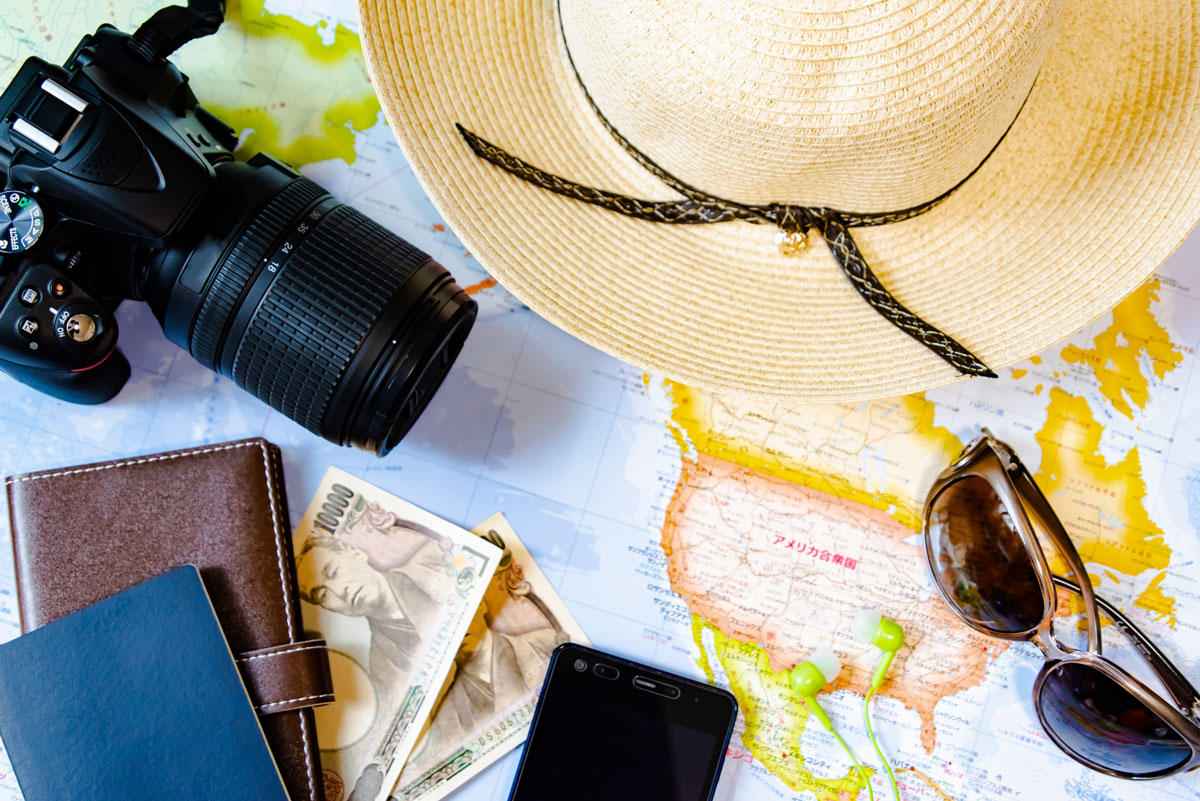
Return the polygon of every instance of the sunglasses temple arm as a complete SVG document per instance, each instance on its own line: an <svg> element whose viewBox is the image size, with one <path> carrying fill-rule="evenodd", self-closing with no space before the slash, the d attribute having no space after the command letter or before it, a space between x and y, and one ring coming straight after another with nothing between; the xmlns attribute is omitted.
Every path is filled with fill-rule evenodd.
<svg viewBox="0 0 1200 801"><path fill-rule="evenodd" d="M1200 704L1200 694L1188 680L1137 626L1111 604L1097 596L1096 602L1105 615L1111 618L1157 675L1172 697L1179 708L1191 718L1194 714L1194 707ZM1071 580L1055 575L1053 579L1055 584L1074 593L1082 595L1080 586Z"/></svg>
<svg viewBox="0 0 1200 801"><path fill-rule="evenodd" d="M1102 653L1100 622L1096 604L1096 598L1082 560L1057 516L1024 465L1016 461L1019 468L1016 472L1015 483L1022 498L1044 527L1060 554L1066 561L1071 572L1077 580L1089 619L1088 634L1088 649L1097 654Z"/></svg>

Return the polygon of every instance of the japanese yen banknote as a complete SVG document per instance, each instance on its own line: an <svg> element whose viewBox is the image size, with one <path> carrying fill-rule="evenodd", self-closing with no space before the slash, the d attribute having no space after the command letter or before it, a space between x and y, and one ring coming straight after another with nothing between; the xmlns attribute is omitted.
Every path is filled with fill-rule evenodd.
<svg viewBox="0 0 1200 801"><path fill-rule="evenodd" d="M427 728L405 766L393 794L398 801L439 801L525 740L553 649L565 641L591 644L503 515L498 513L473 530L475 534L502 549L503 556L457 654L441 700Z"/></svg>
<svg viewBox="0 0 1200 801"><path fill-rule="evenodd" d="M324 782L329 801L382 801L388 797L440 697L464 639L504 554L501 547L436 517L337 468L329 468L293 537L305 629L317 630L328 641L336 702L316 710Z"/></svg>

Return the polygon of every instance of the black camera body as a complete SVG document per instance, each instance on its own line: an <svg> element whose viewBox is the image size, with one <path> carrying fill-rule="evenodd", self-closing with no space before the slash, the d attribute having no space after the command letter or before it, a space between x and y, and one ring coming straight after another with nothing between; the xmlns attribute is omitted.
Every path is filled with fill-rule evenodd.
<svg viewBox="0 0 1200 801"><path fill-rule="evenodd" d="M124 298L147 301L168 337L208 366L323 437L386 454L407 431L445 377L474 321L477 307L441 265L332 196L288 166L262 153L243 163L233 158L234 130L199 105L183 74L164 57L184 41L216 30L221 13L207 29L163 41L151 24L168 12L191 13L176 6L160 12L131 37L106 24L81 41L63 67L30 57L0 98L0 169L8 176L0 202L0 370L47 394L78 403L101 403L116 394L129 376L129 365L116 348L115 306Z"/></svg>
<svg viewBox="0 0 1200 801"><path fill-rule="evenodd" d="M41 391L69 401L97 404L114 396L129 375L129 365L115 349L117 336L111 298L138 297L140 287L134 271L140 252L162 248L177 234L216 182L216 165L232 161L233 132L198 106L185 77L168 61L149 69L121 46L126 37L113 28L101 28L94 37L85 37L62 68L33 57L25 62L0 100L0 159L9 179L0 212L10 219L2 250L5 277L0 289L0 359L7 373ZM86 328L71 335L65 324L71 317Z"/></svg>

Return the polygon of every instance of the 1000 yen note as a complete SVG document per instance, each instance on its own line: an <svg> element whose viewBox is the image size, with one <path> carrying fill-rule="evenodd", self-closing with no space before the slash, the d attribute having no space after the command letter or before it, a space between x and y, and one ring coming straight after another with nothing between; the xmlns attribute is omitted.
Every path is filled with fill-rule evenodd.
<svg viewBox="0 0 1200 801"><path fill-rule="evenodd" d="M454 659L452 673L428 727L414 749L392 794L397 801L439 801L525 740L553 649L565 641L589 644L582 631L503 515L498 513L472 531L503 550L503 556Z"/></svg>
<svg viewBox="0 0 1200 801"><path fill-rule="evenodd" d="M502 555L502 549L336 468L329 468L295 533L293 541L305 628L319 631L328 643L336 702L315 712L327 801L380 801L387 798L427 720Z"/></svg>

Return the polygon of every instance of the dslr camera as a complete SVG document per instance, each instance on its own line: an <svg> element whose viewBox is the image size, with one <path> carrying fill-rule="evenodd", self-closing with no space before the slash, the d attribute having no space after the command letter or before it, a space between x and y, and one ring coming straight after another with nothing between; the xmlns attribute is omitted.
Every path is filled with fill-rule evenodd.
<svg viewBox="0 0 1200 801"><path fill-rule="evenodd" d="M234 160L235 131L199 105L184 75L166 59L179 45L217 30L225 12L221 0L194 0L188 5L161 9L130 36L107 24L83 38L62 67L29 57L0 99L0 370L41 392L72 402L94 404L114 397L130 375L129 364L117 349L116 305L124 298L147 302L168 337L205 365L320 436L384 455L404 436L446 376L476 318L477 307L441 265L270 155L259 153L244 163Z"/></svg>

